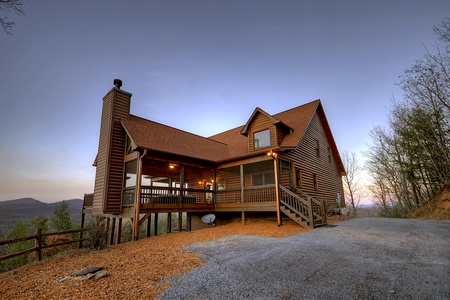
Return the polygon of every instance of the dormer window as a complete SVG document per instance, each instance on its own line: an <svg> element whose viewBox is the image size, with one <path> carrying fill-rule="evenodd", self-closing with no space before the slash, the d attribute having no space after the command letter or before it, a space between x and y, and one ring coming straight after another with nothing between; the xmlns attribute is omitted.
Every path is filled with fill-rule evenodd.
<svg viewBox="0 0 450 300"><path fill-rule="evenodd" d="M261 148L268 147L271 145L270 138L270 129L267 129L262 131L256 132L254 134L254 148L255 150Z"/></svg>

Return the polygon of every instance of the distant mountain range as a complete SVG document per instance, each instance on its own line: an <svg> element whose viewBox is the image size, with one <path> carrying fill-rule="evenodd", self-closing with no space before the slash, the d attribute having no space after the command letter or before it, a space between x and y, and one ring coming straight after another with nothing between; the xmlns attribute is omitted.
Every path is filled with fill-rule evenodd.
<svg viewBox="0 0 450 300"><path fill-rule="evenodd" d="M73 221L79 223L81 219L81 215L83 200L79 199L72 199L51 203L45 203L32 198L23 198L19 199L4 201L0 201L0 233L7 231L13 228L19 220L23 222L31 221L40 216L49 217L53 214L55 207L60 206L63 201L69 205L69 212L71 213Z"/></svg>

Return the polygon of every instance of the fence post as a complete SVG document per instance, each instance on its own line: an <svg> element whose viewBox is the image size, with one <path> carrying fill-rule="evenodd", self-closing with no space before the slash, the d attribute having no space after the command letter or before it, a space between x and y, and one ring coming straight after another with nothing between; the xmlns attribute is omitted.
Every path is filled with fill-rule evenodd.
<svg viewBox="0 0 450 300"><path fill-rule="evenodd" d="M37 250L36 256L36 258L39 262L42 258L41 252L42 248L42 230L43 229L39 228L37 230L35 242L36 252Z"/></svg>
<svg viewBox="0 0 450 300"><path fill-rule="evenodd" d="M83 233L85 218L85 214L86 213L82 212L81 219L81 226L80 224L81 229L79 237L80 241L79 242L78 248L81 249L82 247L83 240L82 242L83 237Z"/></svg>

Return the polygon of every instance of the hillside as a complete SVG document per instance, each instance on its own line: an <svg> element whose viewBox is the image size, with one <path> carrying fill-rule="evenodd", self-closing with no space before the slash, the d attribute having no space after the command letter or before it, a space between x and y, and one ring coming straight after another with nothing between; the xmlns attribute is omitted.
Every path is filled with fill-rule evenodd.
<svg viewBox="0 0 450 300"><path fill-rule="evenodd" d="M48 217L52 215L55 207L60 206L63 201L56 202L52 203L45 203L32 198L23 198L19 199L4 201L0 201L0 234L4 231L9 230L14 227L18 220L19 221L28 222L40 216ZM72 199L68 200L64 200L69 206L69 211L71 214L74 222L79 222L81 215L83 200L79 199Z"/></svg>
<svg viewBox="0 0 450 300"><path fill-rule="evenodd" d="M446 187L432 199L423 205L407 216L407 218L425 219L446 220L450 220L450 187Z"/></svg>

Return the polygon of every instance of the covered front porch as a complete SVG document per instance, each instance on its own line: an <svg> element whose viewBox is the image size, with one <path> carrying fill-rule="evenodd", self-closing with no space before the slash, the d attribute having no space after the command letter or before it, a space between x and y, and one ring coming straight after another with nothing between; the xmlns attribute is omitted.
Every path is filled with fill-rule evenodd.
<svg viewBox="0 0 450 300"><path fill-rule="evenodd" d="M130 161L125 164L125 174L122 198L122 208L138 208L140 213L185 211L189 212L216 211L235 211L244 209L271 211L276 211L276 196L274 163L271 157L259 157L240 164L230 165L214 168L210 166L192 165L173 160L166 161L145 157L137 161Z"/></svg>
<svg viewBox="0 0 450 300"><path fill-rule="evenodd" d="M131 218L133 225L133 236L136 237L140 227L152 214L156 215L160 213L178 213L178 216L188 215L188 223L186 230L199 229L200 220L195 221L196 226L192 226L192 216L198 218L206 214L215 213L225 216L227 212L241 214L242 222L245 223L245 212L271 212L275 213L280 226L282 212L303 226L312 227L324 218L324 207L320 201L308 199L290 191L295 189L292 168L289 162L267 155L250 158L237 162L213 166L206 164L188 162L177 159L154 157L143 154L125 162L121 202L121 212L113 218ZM85 199L85 205L89 205L91 196L87 195Z"/></svg>

